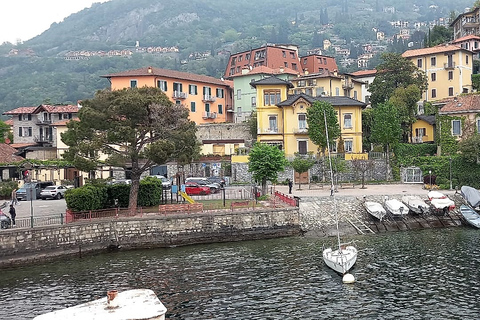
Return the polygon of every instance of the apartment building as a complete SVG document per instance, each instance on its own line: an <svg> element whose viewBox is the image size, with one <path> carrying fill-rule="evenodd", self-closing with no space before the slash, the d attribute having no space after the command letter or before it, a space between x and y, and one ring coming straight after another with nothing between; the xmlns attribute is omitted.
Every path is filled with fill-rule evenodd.
<svg viewBox="0 0 480 320"><path fill-rule="evenodd" d="M183 105L190 110L190 120L197 124L210 123L233 122L232 82L207 76L165 69L151 67L148 67L101 76L110 80L111 90L118 90L126 88L141 87L147 86L160 88L170 99L173 102L178 105Z"/></svg>
<svg viewBox="0 0 480 320"><path fill-rule="evenodd" d="M476 7L471 11L460 14L457 17L450 25L451 28L453 28L453 32L454 40L456 40L469 35L480 35L480 8Z"/></svg>
<svg viewBox="0 0 480 320"><path fill-rule="evenodd" d="M461 48L472 51L474 54L474 59L478 59L480 58L479 53L480 55L480 36L476 35L469 35L462 37L455 40L450 43L453 45L460 46Z"/></svg>
<svg viewBox="0 0 480 320"><path fill-rule="evenodd" d="M456 96L460 94L472 92L471 76L473 72L473 52L459 46L448 44L443 44L433 47L420 49L408 50L401 55L413 62L420 70L424 71L428 79L428 89L424 92L422 100L429 101L434 101Z"/></svg>
<svg viewBox="0 0 480 320"><path fill-rule="evenodd" d="M361 101L362 101L368 105L370 105L370 96L371 94L368 89L369 89L370 84L374 81L377 70L376 69L373 69L369 70L362 70L350 73L347 74L355 80L364 83L361 87L361 94L360 96L362 97Z"/></svg>

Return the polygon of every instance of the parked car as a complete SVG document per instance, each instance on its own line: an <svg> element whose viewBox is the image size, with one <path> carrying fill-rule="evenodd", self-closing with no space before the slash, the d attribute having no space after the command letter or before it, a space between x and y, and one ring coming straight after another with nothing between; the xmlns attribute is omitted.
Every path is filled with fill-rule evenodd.
<svg viewBox="0 0 480 320"><path fill-rule="evenodd" d="M160 179L162 182L162 187L165 189L170 189L172 184L171 185L171 181L165 177L161 175L153 175L151 176Z"/></svg>
<svg viewBox="0 0 480 320"><path fill-rule="evenodd" d="M65 192L67 189L66 187L59 185L61 186L49 186L44 189L41 191L40 196L42 200L51 199L60 199L64 197L65 196Z"/></svg>
<svg viewBox="0 0 480 320"><path fill-rule="evenodd" d="M208 195L212 192L211 191L210 187L198 184L199 183L193 182L186 182L185 185L185 192L189 195Z"/></svg>
<svg viewBox="0 0 480 320"><path fill-rule="evenodd" d="M185 180L186 184L188 182L194 182L200 184L198 185L207 186L210 188L211 193L215 193L221 189L220 184L210 182L207 178L201 177L190 177Z"/></svg>
<svg viewBox="0 0 480 320"><path fill-rule="evenodd" d="M212 183L216 183L220 185L222 188L225 187L226 182L225 179L219 176L213 176L205 178Z"/></svg>
<svg viewBox="0 0 480 320"><path fill-rule="evenodd" d="M10 228L12 223L11 218L4 213L0 210L0 228L2 229L6 229Z"/></svg>
<svg viewBox="0 0 480 320"><path fill-rule="evenodd" d="M46 181L42 182L33 182L25 183L21 188L17 190L16 194L19 201L22 200L27 200L27 191L29 191L32 187L35 191L35 196L34 194L35 199L37 199L41 197L40 195L41 191L47 187L47 186L51 186L55 184L54 183L50 181Z"/></svg>

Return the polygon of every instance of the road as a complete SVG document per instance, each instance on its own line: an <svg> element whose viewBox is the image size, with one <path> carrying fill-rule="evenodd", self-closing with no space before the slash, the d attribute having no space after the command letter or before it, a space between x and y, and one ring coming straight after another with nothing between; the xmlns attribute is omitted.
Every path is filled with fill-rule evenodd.
<svg viewBox="0 0 480 320"><path fill-rule="evenodd" d="M66 208L66 204L65 199L55 200L40 200L24 201L19 201L19 205L15 205L17 215L17 219L23 218L30 217L33 211L34 217L47 216L61 213L65 214ZM8 208L5 209L5 211L8 212Z"/></svg>

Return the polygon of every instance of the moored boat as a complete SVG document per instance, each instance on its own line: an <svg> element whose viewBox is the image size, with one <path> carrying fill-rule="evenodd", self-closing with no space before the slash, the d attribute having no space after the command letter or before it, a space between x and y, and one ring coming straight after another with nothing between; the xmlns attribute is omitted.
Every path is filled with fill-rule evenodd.
<svg viewBox="0 0 480 320"><path fill-rule="evenodd" d="M107 297L64 309L48 313L35 317L34 320L78 320L82 319L95 320L164 320L167 309L161 302L152 290L146 289L136 289L120 292L113 290L107 292Z"/></svg>
<svg viewBox="0 0 480 320"><path fill-rule="evenodd" d="M411 195L407 195L402 197L402 201L413 213L420 214L428 213L429 209L429 207L419 196Z"/></svg>
<svg viewBox="0 0 480 320"><path fill-rule="evenodd" d="M463 186L461 187L461 191L460 193L465 202L474 210L480 207L480 192L476 189L472 187L467 186Z"/></svg>
<svg viewBox="0 0 480 320"><path fill-rule="evenodd" d="M363 201L363 205L367 212L372 216L376 218L381 221L385 217L386 213L385 209L380 203L372 201Z"/></svg>
<svg viewBox="0 0 480 320"><path fill-rule="evenodd" d="M447 197L443 198L434 198L430 201L432 209L435 213L439 214L443 214L447 213L455 208L455 204L452 200Z"/></svg>
<svg viewBox="0 0 480 320"><path fill-rule="evenodd" d="M386 199L384 204L387 211L394 217L403 217L407 215L409 211L409 208L404 204L400 201L396 199Z"/></svg>
<svg viewBox="0 0 480 320"><path fill-rule="evenodd" d="M480 228L480 214L473 209L469 206L465 205L461 205L460 207L460 211L466 222L472 226L476 228Z"/></svg>
<svg viewBox="0 0 480 320"><path fill-rule="evenodd" d="M434 190L428 192L427 196L430 201L434 199L444 199L448 197L444 194L438 191Z"/></svg>
<svg viewBox="0 0 480 320"><path fill-rule="evenodd" d="M333 248L328 248L323 251L323 257L326 264L329 267L342 275L346 273L352 268L356 261L358 250L353 246L350 245L345 247L341 246L336 250L331 249Z"/></svg>

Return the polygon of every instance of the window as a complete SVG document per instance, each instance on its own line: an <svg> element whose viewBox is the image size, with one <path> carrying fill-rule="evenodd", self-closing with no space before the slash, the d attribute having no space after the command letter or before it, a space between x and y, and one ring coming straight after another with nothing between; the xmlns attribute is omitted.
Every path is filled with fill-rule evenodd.
<svg viewBox="0 0 480 320"><path fill-rule="evenodd" d="M250 53L247 53L246 56L245 60L246 58L246 60L250 60L250 55L251 57Z"/></svg>
<svg viewBox="0 0 480 320"><path fill-rule="evenodd" d="M290 58L295 59L295 53L294 52L290 52Z"/></svg>
<svg viewBox="0 0 480 320"><path fill-rule="evenodd" d="M356 100L358 100L358 96L357 91L354 91L354 97L352 97Z"/></svg>
<svg viewBox="0 0 480 320"><path fill-rule="evenodd" d="M306 88L305 90L305 94L311 96L313 95L313 89L311 88Z"/></svg>
<svg viewBox="0 0 480 320"><path fill-rule="evenodd" d="M19 135L20 137L24 136L27 137L32 136L32 127L19 127Z"/></svg>
<svg viewBox="0 0 480 320"><path fill-rule="evenodd" d="M306 114L298 114L298 128L301 130L305 130L306 128L307 123L306 118Z"/></svg>
<svg viewBox="0 0 480 320"><path fill-rule="evenodd" d="M345 145L345 152L352 152L353 148L353 141L351 140L345 140L344 147Z"/></svg>
<svg viewBox="0 0 480 320"><path fill-rule="evenodd" d="M205 103L205 112L210 112L210 104L209 103Z"/></svg>
<svg viewBox="0 0 480 320"><path fill-rule="evenodd" d="M190 111L192 112L196 112L196 104L193 100L190 104Z"/></svg>
<svg viewBox="0 0 480 320"><path fill-rule="evenodd" d="M238 89L237 92L237 100L241 100L241 89Z"/></svg>
<svg viewBox="0 0 480 320"><path fill-rule="evenodd" d="M269 116L269 126L268 131L273 132L278 132L277 123L277 116L275 115L271 115L273 116Z"/></svg>
<svg viewBox="0 0 480 320"><path fill-rule="evenodd" d="M60 113L59 119L72 119L73 116L72 113L62 113L61 115ZM50 120L52 119L47 119ZM47 120L46 118L45 120Z"/></svg>
<svg viewBox="0 0 480 320"><path fill-rule="evenodd" d="M286 62L284 62L284 67L288 67L288 63Z"/></svg>
<svg viewBox="0 0 480 320"><path fill-rule="evenodd" d="M431 76L431 81L433 81L431 82L436 81L436 73L432 73Z"/></svg>
<svg viewBox="0 0 480 320"><path fill-rule="evenodd" d="M327 59L325 58L323 58L324 62L324 64L327 64Z"/></svg>
<svg viewBox="0 0 480 320"><path fill-rule="evenodd" d="M218 114L223 114L223 105L219 104L218 107Z"/></svg>
<svg viewBox="0 0 480 320"><path fill-rule="evenodd" d="M282 54L283 58L286 58L286 52L282 50Z"/></svg>
<svg viewBox="0 0 480 320"><path fill-rule="evenodd" d="M466 65L470 64L469 63L469 57L470 56L466 55Z"/></svg>
<svg viewBox="0 0 480 320"><path fill-rule="evenodd" d="M459 136L461 135L461 121L459 120L452 120L452 135Z"/></svg>
<svg viewBox="0 0 480 320"><path fill-rule="evenodd" d="M453 80L453 71L449 71L448 74L448 80Z"/></svg>
<svg viewBox="0 0 480 320"><path fill-rule="evenodd" d="M297 64L296 63L292 63L292 68L293 70L297 70Z"/></svg>
<svg viewBox="0 0 480 320"><path fill-rule="evenodd" d="M417 59L417 66L418 68L422 68L422 59Z"/></svg>
<svg viewBox="0 0 480 320"><path fill-rule="evenodd" d="M157 87L161 89L164 93L165 92L167 91L167 82L163 80L157 80Z"/></svg>
<svg viewBox="0 0 480 320"><path fill-rule="evenodd" d="M306 65L308 61L309 60L305 58L303 61L304 65Z"/></svg>
<svg viewBox="0 0 480 320"><path fill-rule="evenodd" d="M298 143L298 153L302 155L306 155L307 153L307 141L303 140L299 140Z"/></svg>
<svg viewBox="0 0 480 320"><path fill-rule="evenodd" d="M31 119L31 114L20 114L19 117L19 121L30 121Z"/></svg>
<svg viewBox="0 0 480 320"><path fill-rule="evenodd" d="M448 94L449 96L453 96L454 94L454 88L453 87L449 87L448 90Z"/></svg>
<svg viewBox="0 0 480 320"><path fill-rule="evenodd" d="M217 88L216 91L216 97L220 98L224 98L224 89L220 88Z"/></svg>
<svg viewBox="0 0 480 320"><path fill-rule="evenodd" d="M416 128L415 131L415 136L419 138L426 136L426 128Z"/></svg>
<svg viewBox="0 0 480 320"><path fill-rule="evenodd" d="M340 90L337 86L336 91L336 96L339 96L340 94Z"/></svg>
<svg viewBox="0 0 480 320"><path fill-rule="evenodd" d="M436 89L432 89L431 92L431 96L432 98L436 98Z"/></svg>
<svg viewBox="0 0 480 320"><path fill-rule="evenodd" d="M316 96L322 96L323 93L324 95L325 89L324 91L324 87L317 87L316 90Z"/></svg>
<svg viewBox="0 0 480 320"><path fill-rule="evenodd" d="M181 101L180 100L176 100L175 103L178 107L179 106L181 105Z"/></svg>
<svg viewBox="0 0 480 320"><path fill-rule="evenodd" d="M212 93L211 87L203 87L203 95L206 96L211 96L211 91Z"/></svg>
<svg viewBox="0 0 480 320"><path fill-rule="evenodd" d="M252 107L254 107L255 109L256 105L256 97L254 96L255 97L251 97L251 103Z"/></svg>
<svg viewBox="0 0 480 320"><path fill-rule="evenodd" d="M344 115L344 128L353 128L352 121L352 114L348 113L347 113L345 114Z"/></svg>
<svg viewBox="0 0 480 320"><path fill-rule="evenodd" d="M136 88L137 86L137 80L130 80L130 88Z"/></svg>
<svg viewBox="0 0 480 320"><path fill-rule="evenodd" d="M182 89L182 83L174 82L173 84L173 88L174 92L183 92Z"/></svg>
<svg viewBox="0 0 480 320"><path fill-rule="evenodd" d="M189 94L192 95L197 95L198 93L197 89L197 85L194 85L190 84L189 87Z"/></svg>
<svg viewBox="0 0 480 320"><path fill-rule="evenodd" d="M270 105L275 105L279 103L280 103L280 90L272 90L270 91L264 91L264 104L265 106Z"/></svg>
<svg viewBox="0 0 480 320"><path fill-rule="evenodd" d="M436 57L431 57L431 66L436 66Z"/></svg>

